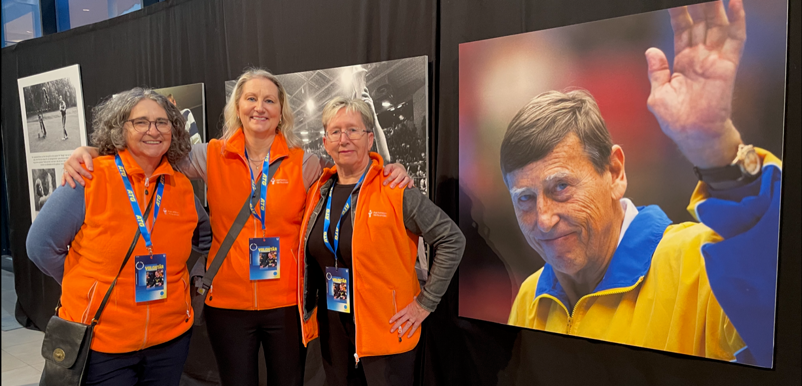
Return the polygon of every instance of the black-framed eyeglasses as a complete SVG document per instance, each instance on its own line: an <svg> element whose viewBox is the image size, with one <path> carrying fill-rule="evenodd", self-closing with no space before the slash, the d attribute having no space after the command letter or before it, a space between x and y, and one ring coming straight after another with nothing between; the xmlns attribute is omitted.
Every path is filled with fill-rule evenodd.
<svg viewBox="0 0 802 386"><path fill-rule="evenodd" d="M143 133L148 131L151 125L154 125L158 131L165 134L170 132L172 128L172 124L169 120L165 119L158 119L154 121L150 121L144 118L136 118L125 121L131 123L134 129L138 132Z"/></svg>
<svg viewBox="0 0 802 386"><path fill-rule="evenodd" d="M353 140L362 138L365 134L371 132L366 129L349 128L344 130L338 129L331 130L326 132L326 138L330 141L339 141L344 133L348 139Z"/></svg>

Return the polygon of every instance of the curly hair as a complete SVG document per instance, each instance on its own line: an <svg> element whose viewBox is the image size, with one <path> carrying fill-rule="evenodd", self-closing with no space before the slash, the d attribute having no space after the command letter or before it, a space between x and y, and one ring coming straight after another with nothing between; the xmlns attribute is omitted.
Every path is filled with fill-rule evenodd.
<svg viewBox="0 0 802 386"><path fill-rule="evenodd" d="M245 83L255 78L263 78L271 81L277 86L279 93L278 97L281 107L281 121L277 128L277 132L281 132L284 136L288 146L291 148L296 148L301 146L301 139L294 130L294 119L286 90L276 76L265 70L260 68L248 68L238 79L224 109L224 119L223 132L220 139L227 140L243 125L237 114L239 100L242 95Z"/></svg>
<svg viewBox="0 0 802 386"><path fill-rule="evenodd" d="M173 167L188 154L191 148L189 134L185 129L185 119L179 109L175 106L165 97L151 89L146 89L138 87L112 96L93 108L93 115L92 122L93 132L90 139L101 155L113 155L127 148L124 124L128 119L133 108L144 99L149 99L155 101L166 111L168 118L172 125L172 137L170 145L166 153L167 160Z"/></svg>

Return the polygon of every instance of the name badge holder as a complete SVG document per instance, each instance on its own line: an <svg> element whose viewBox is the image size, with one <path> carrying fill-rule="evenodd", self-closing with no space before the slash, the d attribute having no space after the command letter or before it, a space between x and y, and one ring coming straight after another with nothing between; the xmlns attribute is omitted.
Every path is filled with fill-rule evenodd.
<svg viewBox="0 0 802 386"><path fill-rule="evenodd" d="M339 245L339 235L341 224L343 218L352 206L352 195L359 187L363 181L370 167L368 167L358 181L349 195L348 199L344 205L334 231L333 246L328 239L328 233L331 223L331 206L333 193L336 181L332 186L328 194L324 219L323 240L327 249L333 253L335 262L334 267L326 267L327 293L327 309L333 311L345 313L350 313L350 291L349 274L350 270L347 268L339 268L337 252Z"/></svg>
<svg viewBox="0 0 802 386"><path fill-rule="evenodd" d="M265 237L265 211L268 183L268 179L270 163L270 152L268 152L263 162L260 184L260 196L257 210L250 201L250 209L253 216L262 223L262 238L249 238L249 276L250 280L267 280L280 279L280 237ZM252 198L257 190L255 177L248 161L252 191L251 196ZM247 149L245 149L245 157L249 160Z"/></svg>
<svg viewBox="0 0 802 386"><path fill-rule="evenodd" d="M143 239L149 254L135 256L135 270L136 278L135 299L137 303L166 299L167 295L166 264L166 254L153 254L151 234L157 220L164 191L164 174L158 178L154 201L153 220L149 231L146 226L137 199L121 158L118 153L114 158L118 171L125 185L131 206Z"/></svg>

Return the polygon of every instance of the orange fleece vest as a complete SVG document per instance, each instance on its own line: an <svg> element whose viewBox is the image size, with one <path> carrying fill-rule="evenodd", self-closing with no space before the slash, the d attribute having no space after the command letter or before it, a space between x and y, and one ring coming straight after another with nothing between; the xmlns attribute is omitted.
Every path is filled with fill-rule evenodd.
<svg viewBox="0 0 802 386"><path fill-rule="evenodd" d="M393 315L411 303L420 292L420 288L415 269L418 236L405 229L403 213L403 199L404 189L395 189L383 185L383 160L377 153L370 153L372 165L360 189L354 209L355 215L352 244L353 274L352 289L356 330L356 353L359 357L398 354L414 349L420 338L421 328L417 329L412 338L403 337L399 343L397 332L391 334L389 321ZM306 235L309 219L320 198L320 189L336 172L336 167L325 169L320 179L310 190L301 234ZM316 313L314 311L309 318L302 323L304 345L318 336ZM299 264L299 282L298 301L300 314L303 321L304 264ZM299 248L301 259L305 259L306 239Z"/></svg>
<svg viewBox="0 0 802 386"><path fill-rule="evenodd" d="M296 305L297 265L297 251L299 234L306 196L302 171L304 150L297 148L289 149L282 134L277 134L271 146L271 163L280 158L284 159L273 178L269 183L265 210L266 224L265 237L280 237L280 279L252 281L249 277L249 238L262 236L261 222L251 215L230 250L212 284L206 304L219 308L245 310L263 310ZM245 201L251 193L250 173L248 163L244 155L244 135L241 128L228 141L211 140L207 149L207 166L208 198L213 240L207 264L210 264Z"/></svg>
<svg viewBox="0 0 802 386"><path fill-rule="evenodd" d="M198 224L192 185L184 175L174 171L164 157L150 179L145 197L145 174L127 151L121 151L120 155L143 213L151 196L155 193L159 175L165 175L165 186L158 218L152 232L153 253L166 253L166 277L167 299L140 303L135 302L135 256L148 254L144 240L140 237L131 257L121 273L95 329L91 349L106 353L124 353L140 350L172 340L188 330L192 326L193 316L189 292L189 280L186 262L190 255L193 232ZM93 179L87 181L85 189L85 221L71 244L64 265L60 317L72 321L89 324L117 273L138 228L125 187L112 156L103 156L94 160ZM152 213L147 223L149 230L152 223Z"/></svg>

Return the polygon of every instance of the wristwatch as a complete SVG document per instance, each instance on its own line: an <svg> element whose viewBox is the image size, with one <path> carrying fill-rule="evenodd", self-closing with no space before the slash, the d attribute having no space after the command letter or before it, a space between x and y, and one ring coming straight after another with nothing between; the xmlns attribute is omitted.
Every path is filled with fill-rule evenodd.
<svg viewBox="0 0 802 386"><path fill-rule="evenodd" d="M760 158L757 154L752 145L739 144L736 157L731 164L721 167L703 169L694 166L694 172L699 179L704 182L710 183L738 182L745 184L753 181L759 177L762 167Z"/></svg>

